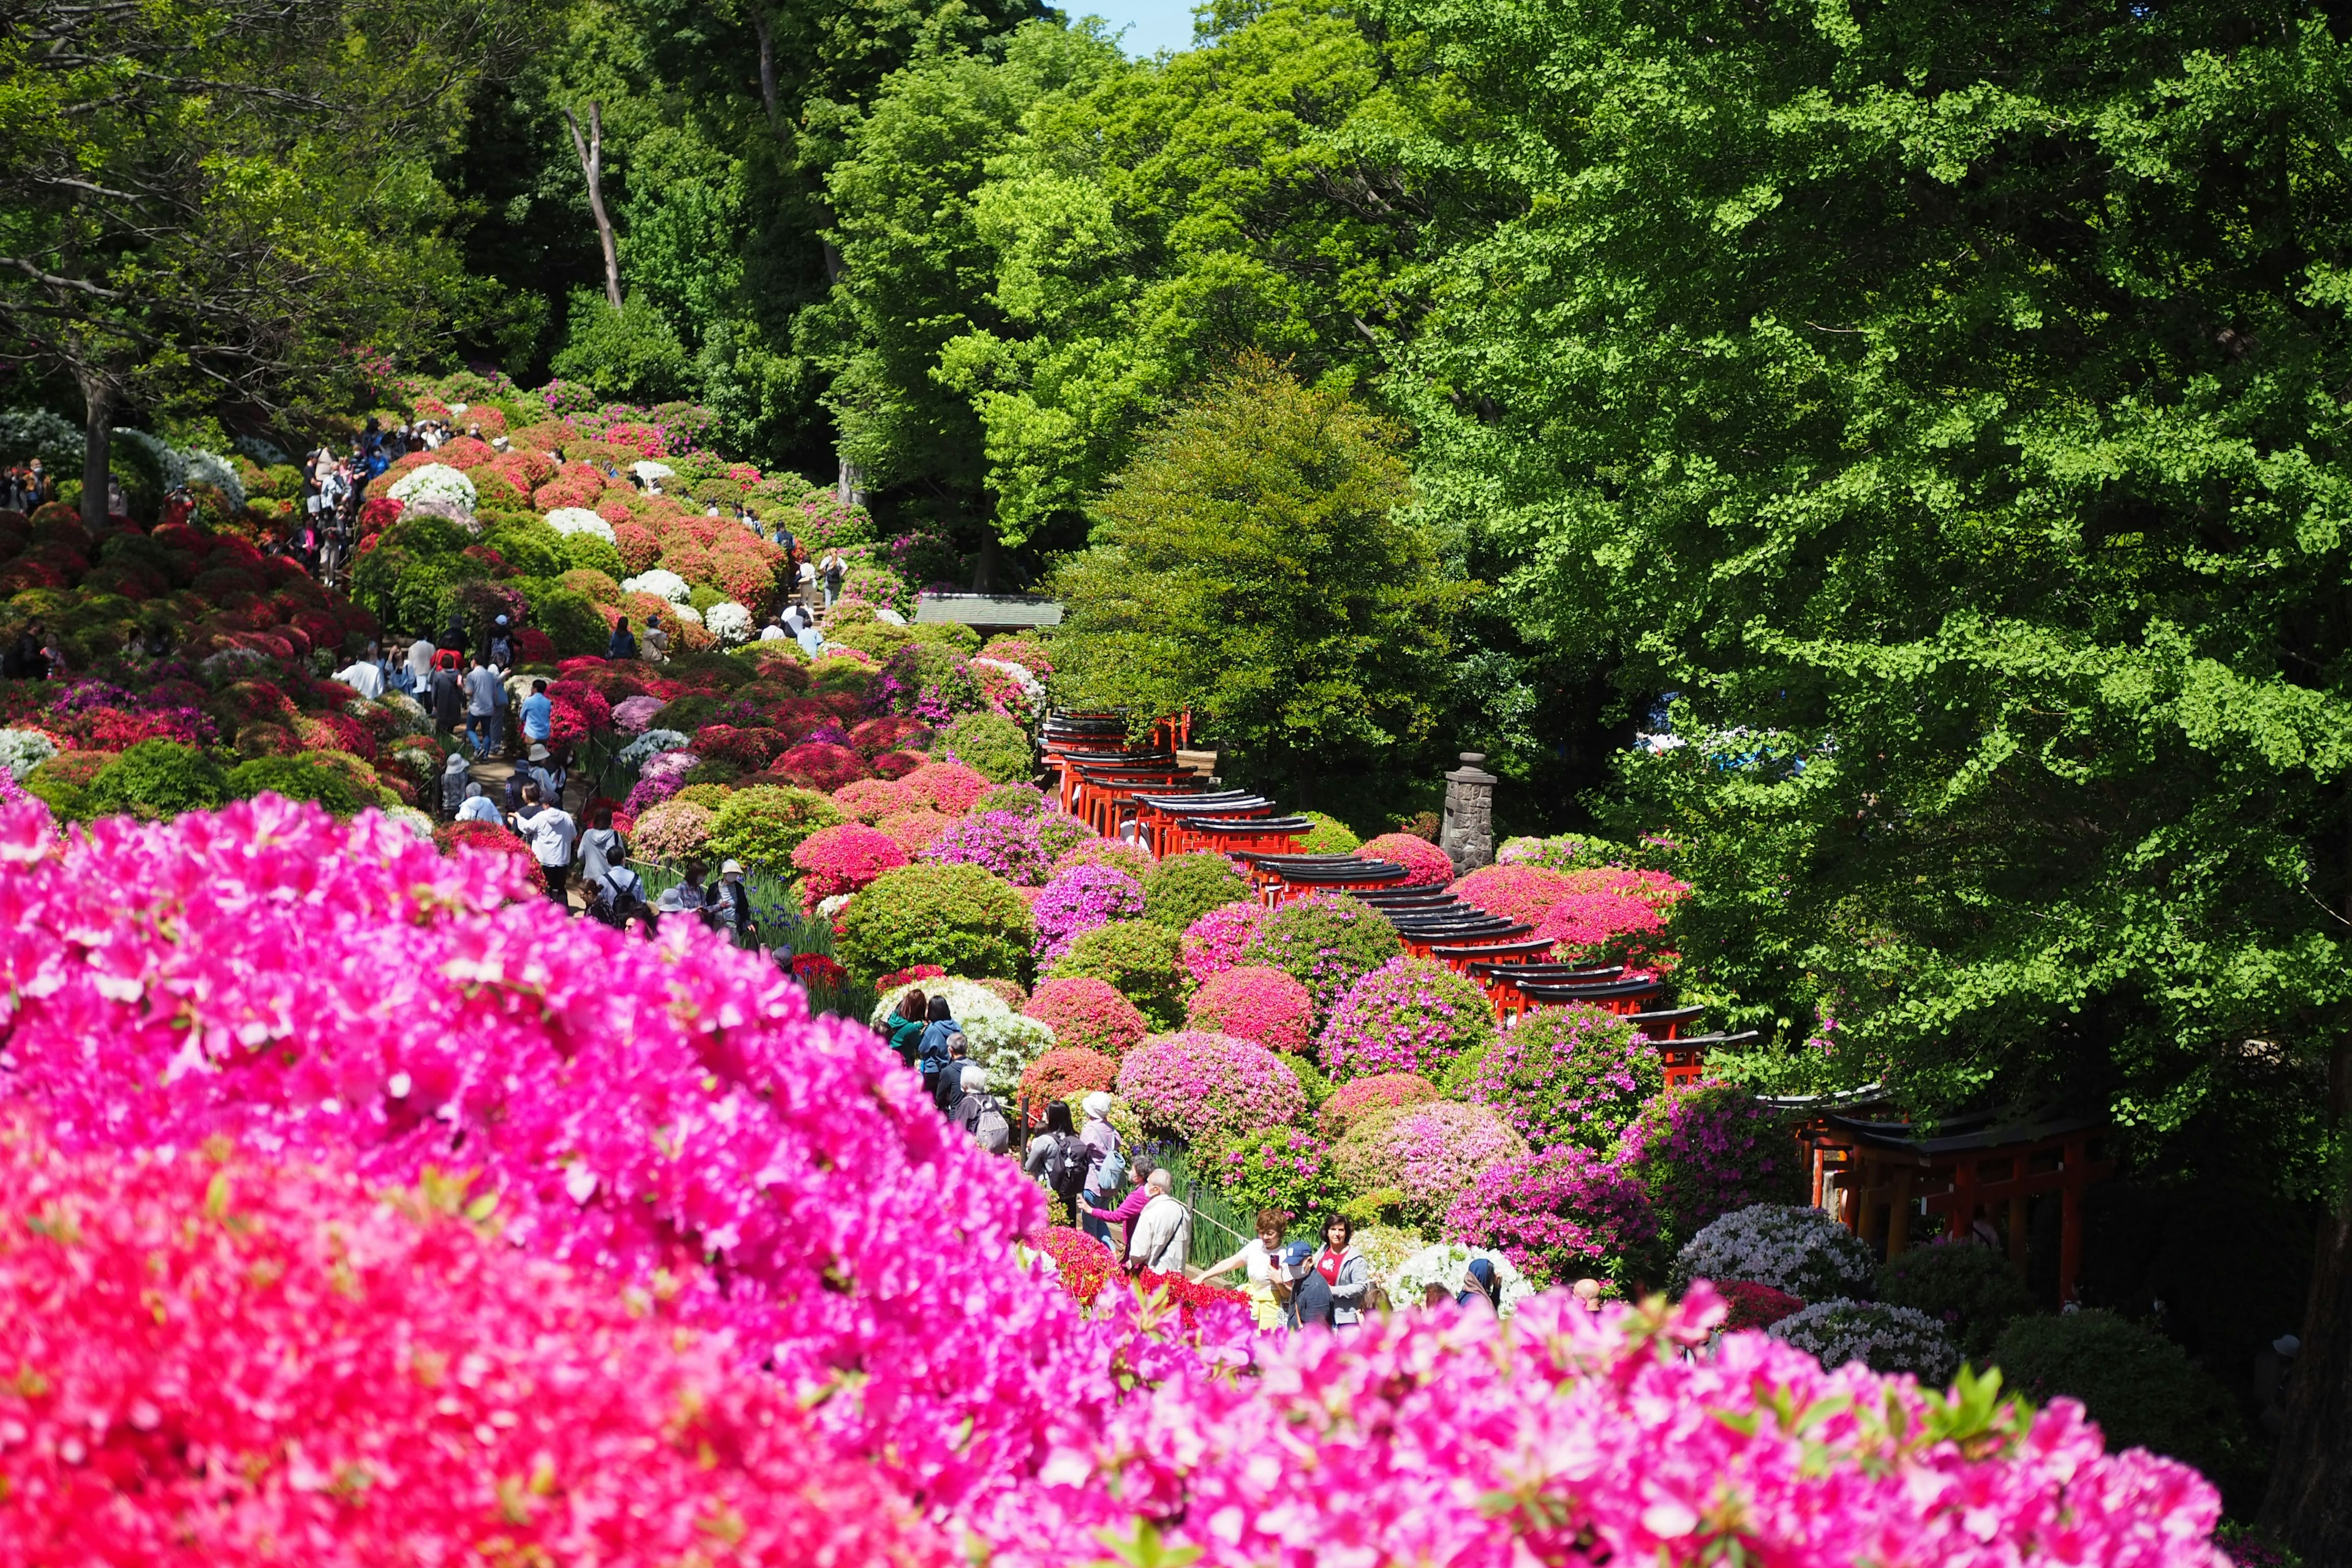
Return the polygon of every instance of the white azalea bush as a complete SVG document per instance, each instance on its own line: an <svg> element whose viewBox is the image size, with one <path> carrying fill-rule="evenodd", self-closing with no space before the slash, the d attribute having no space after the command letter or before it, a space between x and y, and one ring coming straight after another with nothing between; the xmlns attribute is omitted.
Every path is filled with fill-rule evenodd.
<svg viewBox="0 0 2352 1568"><path fill-rule="evenodd" d="M625 579L619 585L624 593L644 592L664 599L675 605L686 604L690 593L690 587L684 579L676 574L656 567L638 575Z"/></svg>
<svg viewBox="0 0 2352 1568"><path fill-rule="evenodd" d="M1534 1287L1507 1258L1497 1252L1457 1243L1442 1243L1420 1248L1382 1279L1392 1305L1401 1308L1419 1306L1429 1285L1436 1284L1456 1298L1468 1285L1468 1268L1474 1260L1484 1258L1493 1266L1500 1289L1498 1315L1507 1317L1515 1311L1519 1303L1536 1293Z"/></svg>
<svg viewBox="0 0 2352 1568"><path fill-rule="evenodd" d="M19 782L42 763L58 753L59 749L53 739L41 730L0 728L0 767L4 767Z"/></svg>
<svg viewBox="0 0 2352 1568"><path fill-rule="evenodd" d="M1007 1010L1001 1013L974 1012L968 1017L959 1012L956 1017L967 1038L967 1056L989 1069L992 1090L1006 1091L1017 1085L1023 1071L1056 1043L1054 1030L1046 1022Z"/></svg>
<svg viewBox="0 0 2352 1568"><path fill-rule="evenodd" d="M740 604L729 600L712 606L703 614L703 623L722 645L740 644L750 639L755 626L751 610Z"/></svg>
<svg viewBox="0 0 2352 1568"><path fill-rule="evenodd" d="M585 534L598 538L609 543L616 543L616 537L611 522L591 510L577 506L554 509L546 514L545 521L558 532L564 535Z"/></svg>
<svg viewBox="0 0 2352 1568"><path fill-rule="evenodd" d="M894 1013L898 1004L910 990L922 989L928 1000L946 996L952 1017L971 1037L975 1022L983 1018L1003 1018L1013 1016L1013 1008L1002 997L973 981L951 976L920 980L904 984L882 994L870 1016L868 1023L878 1026Z"/></svg>
<svg viewBox="0 0 2352 1568"><path fill-rule="evenodd" d="M1815 1356L1830 1371L1858 1361L1878 1373L1911 1373L1933 1387L1948 1383L1960 1363L1960 1352L1941 1323L1918 1309L1855 1300L1841 1297L1818 1301L1771 1325L1768 1333Z"/></svg>
<svg viewBox="0 0 2352 1568"><path fill-rule="evenodd" d="M478 500L476 486L458 469L443 464L428 463L415 469L399 479L390 489L389 495L411 507L431 506L455 508L470 515Z"/></svg>
<svg viewBox="0 0 2352 1568"><path fill-rule="evenodd" d="M668 729L649 729L631 742L619 752L619 760L625 764L639 765L657 754L684 748L688 742L689 737L681 731Z"/></svg>
<svg viewBox="0 0 2352 1568"><path fill-rule="evenodd" d="M1731 1211L1702 1228L1678 1253L1670 1274L1669 1288L1678 1296L1697 1278L1717 1282L1746 1281L1765 1284L1808 1302L1866 1293L1875 1272L1871 1249L1823 1211L1801 1206L1763 1204Z"/></svg>

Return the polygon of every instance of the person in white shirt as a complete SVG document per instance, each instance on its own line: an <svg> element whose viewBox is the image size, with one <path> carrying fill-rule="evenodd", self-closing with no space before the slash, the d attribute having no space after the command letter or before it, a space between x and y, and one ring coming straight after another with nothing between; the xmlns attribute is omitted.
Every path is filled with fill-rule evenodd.
<svg viewBox="0 0 2352 1568"><path fill-rule="evenodd" d="M469 700L467 727L474 739L478 755L488 757L496 753L502 744L502 721L507 695L500 671L478 653L465 682Z"/></svg>
<svg viewBox="0 0 2352 1568"><path fill-rule="evenodd" d="M333 679L350 687L362 697L373 700L381 697L383 690L383 677L374 657L374 650L372 646L366 655L335 674Z"/></svg>
<svg viewBox="0 0 2352 1568"><path fill-rule="evenodd" d="M1130 1228L1126 1262L1130 1268L1160 1273L1181 1273L1189 1252L1191 1220L1190 1209L1172 1195L1172 1177L1164 1166L1154 1171L1147 1183L1152 1194Z"/></svg>
<svg viewBox="0 0 2352 1568"><path fill-rule="evenodd" d="M483 785L478 783L467 783L464 798L457 810L455 820L461 822L481 822L497 825L500 818L496 805L488 798Z"/></svg>
<svg viewBox="0 0 2352 1568"><path fill-rule="evenodd" d="M793 640L793 634L785 629L777 617L772 616L768 623L761 630L759 641Z"/></svg>
<svg viewBox="0 0 2352 1568"><path fill-rule="evenodd" d="M1244 1270L1244 1286L1257 1327L1269 1330L1280 1327L1284 1321L1283 1303L1293 1277L1283 1257L1282 1229L1286 1215L1279 1210L1261 1210L1256 1215L1256 1237L1239 1250L1198 1276L1201 1283L1212 1281L1238 1267Z"/></svg>
<svg viewBox="0 0 2352 1568"><path fill-rule="evenodd" d="M424 692L429 685L436 646L430 638L419 637L411 643L406 651L406 665L415 690Z"/></svg>
<svg viewBox="0 0 2352 1568"><path fill-rule="evenodd" d="M812 659L820 656L824 645L823 636L812 626L804 626L799 632L795 640L805 655Z"/></svg>
<svg viewBox="0 0 2352 1568"><path fill-rule="evenodd" d="M574 820L558 805L546 804L536 783L524 786L525 806L513 817L513 826L528 841L541 869L551 900L568 908L567 886L577 830Z"/></svg>
<svg viewBox="0 0 2352 1568"><path fill-rule="evenodd" d="M816 572L814 563L804 559L798 566L797 582L801 603L804 605L813 604L816 586Z"/></svg>

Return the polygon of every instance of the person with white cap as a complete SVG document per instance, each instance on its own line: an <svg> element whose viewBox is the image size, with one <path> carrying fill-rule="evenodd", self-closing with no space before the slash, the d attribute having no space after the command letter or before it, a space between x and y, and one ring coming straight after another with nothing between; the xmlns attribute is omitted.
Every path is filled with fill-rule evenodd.
<svg viewBox="0 0 2352 1568"><path fill-rule="evenodd" d="M455 818L467 795L468 780L468 766L461 753L452 752L447 756L441 778L442 810Z"/></svg>
<svg viewBox="0 0 2352 1568"><path fill-rule="evenodd" d="M729 858L722 863L719 885L711 890L705 906L704 919L715 928L726 929L736 947L750 948L757 947L758 929L744 878L744 868L738 859Z"/></svg>
<svg viewBox="0 0 2352 1568"><path fill-rule="evenodd" d="M515 661L515 650L513 636L509 616L501 614L495 617L487 644L488 661L492 666L502 670L511 668Z"/></svg>
<svg viewBox="0 0 2352 1568"><path fill-rule="evenodd" d="M482 784L469 782L465 786L465 797L456 811L455 820L460 822L481 822L497 825L500 819L496 804L489 799Z"/></svg>
<svg viewBox="0 0 2352 1568"><path fill-rule="evenodd" d="M535 742L529 749L526 759L526 775L530 782L538 784L544 799L560 806L569 774L554 763L546 745Z"/></svg>
<svg viewBox="0 0 2352 1568"><path fill-rule="evenodd" d="M1108 1224L1088 1213L1087 1205L1097 1205L1116 1188L1123 1171L1120 1136L1108 1119L1113 1099L1108 1092L1097 1091L1087 1095L1080 1104L1086 1119L1078 1136L1092 1152L1079 1207L1082 1228L1098 1240L1108 1241Z"/></svg>

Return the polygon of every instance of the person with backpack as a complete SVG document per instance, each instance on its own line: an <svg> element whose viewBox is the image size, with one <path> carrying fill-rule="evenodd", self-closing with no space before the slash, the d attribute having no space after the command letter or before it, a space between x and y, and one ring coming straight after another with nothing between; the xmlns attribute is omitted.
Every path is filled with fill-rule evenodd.
<svg viewBox="0 0 2352 1568"><path fill-rule="evenodd" d="M1001 1103L989 1090L989 1075L984 1068L975 1063L965 1063L961 1071L961 1095L950 1118L971 1136L984 1153L1002 1154L1008 1151L1011 1133L1010 1121Z"/></svg>
<svg viewBox="0 0 2352 1568"><path fill-rule="evenodd" d="M612 808L607 805L597 805L590 814L591 827L579 837L579 862L583 879L592 882L603 878L611 868L624 864L626 859L625 843L621 834L612 826Z"/></svg>
<svg viewBox="0 0 2352 1568"><path fill-rule="evenodd" d="M453 752L447 757L441 776L441 801L445 813L456 821L467 795L469 782L469 771L463 755Z"/></svg>
<svg viewBox="0 0 2352 1568"><path fill-rule="evenodd" d="M1154 1171L1145 1185L1148 1197L1135 1222L1129 1227L1126 1261L1129 1270L1182 1276L1189 1255L1192 1218L1190 1208L1172 1194L1172 1172L1163 1167Z"/></svg>
<svg viewBox="0 0 2352 1568"><path fill-rule="evenodd" d="M445 737L451 736L462 721L464 700L459 675L453 666L439 662L443 656L437 655L430 680L431 705L436 731Z"/></svg>
<svg viewBox="0 0 2352 1568"><path fill-rule="evenodd" d="M500 613L495 618L486 644L487 663L500 669L512 668L515 657L515 644L509 616Z"/></svg>
<svg viewBox="0 0 2352 1568"><path fill-rule="evenodd" d="M591 917L615 929L625 930L631 920L638 921L648 938L656 932L655 912L646 901L644 882L637 872L618 860L609 860L602 871L583 877L583 891Z"/></svg>
<svg viewBox="0 0 2352 1568"><path fill-rule="evenodd" d="M953 1018L945 995L931 995L927 1002L927 1022L918 1047L918 1066L923 1077L926 1092L939 1104L941 1094L941 1078L950 1061L961 1055L964 1036Z"/></svg>
<svg viewBox="0 0 2352 1568"><path fill-rule="evenodd" d="M1125 1167L1120 1135L1107 1119L1113 1100L1108 1092L1097 1091L1087 1095L1080 1104L1086 1119L1078 1136L1091 1152L1078 1205L1074 1209L1081 1228L1098 1240L1108 1241L1108 1225L1091 1215L1087 1205L1097 1204L1116 1191Z"/></svg>
<svg viewBox="0 0 2352 1568"><path fill-rule="evenodd" d="M473 738L478 756L488 758L500 751L507 694L499 669L491 666L483 656L477 655L474 667L465 682L468 699L467 730Z"/></svg>
<svg viewBox="0 0 2352 1568"><path fill-rule="evenodd" d="M1084 1184L1097 1152L1077 1137L1067 1103L1056 1100L1047 1107L1044 1131L1030 1142L1024 1156L1024 1171L1040 1181L1075 1216Z"/></svg>

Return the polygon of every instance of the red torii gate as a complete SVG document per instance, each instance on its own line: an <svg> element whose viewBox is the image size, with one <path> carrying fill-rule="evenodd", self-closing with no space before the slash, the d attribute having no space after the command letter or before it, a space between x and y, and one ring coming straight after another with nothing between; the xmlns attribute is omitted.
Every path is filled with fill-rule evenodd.
<svg viewBox="0 0 2352 1568"><path fill-rule="evenodd" d="M1953 1239L1969 1236L1980 1215L2005 1228L2008 1256L2022 1270L2029 1243L2031 1199L2053 1192L2062 1198L2057 1295L2062 1305L2075 1300L2082 1255L2084 1191L2115 1169L2105 1150L2107 1125L2102 1119L2046 1113L2019 1121L1989 1110L1947 1120L1929 1137L1906 1121L1854 1114L1886 1106L1874 1087L1832 1109L1822 1106L1798 1128L1799 1142L1811 1154L1812 1199L1853 1232L1895 1257L1908 1246L1915 1203Z"/></svg>

